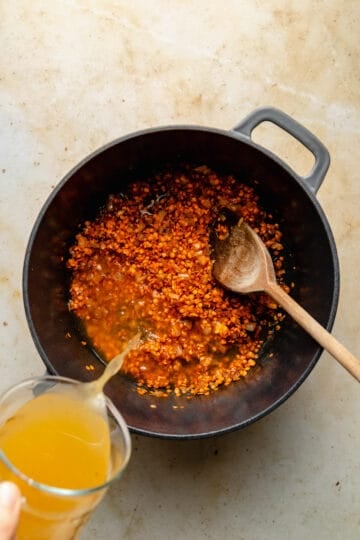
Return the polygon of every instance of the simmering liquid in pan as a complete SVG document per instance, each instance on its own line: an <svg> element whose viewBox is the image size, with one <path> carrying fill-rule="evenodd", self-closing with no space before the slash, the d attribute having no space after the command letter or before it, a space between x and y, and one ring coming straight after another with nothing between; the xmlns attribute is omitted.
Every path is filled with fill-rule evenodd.
<svg viewBox="0 0 360 540"><path fill-rule="evenodd" d="M212 275L211 234L225 234L222 218L223 208L231 208L257 231L268 247L274 260L278 280L286 290L282 236L279 224L262 208L255 188L230 175L221 176L205 166L194 167L186 166L180 170L163 172L145 180L132 182L125 193L110 196L106 205L94 221L84 223L71 250L67 264L72 273L69 307L81 319L89 341L107 362L121 351L128 340L142 327L152 336L137 350L129 353L122 370L136 380L139 393L150 391L158 395L166 395L172 392L178 395L206 394L245 376L255 364L264 342L283 320L284 314L266 294L243 296L230 293L217 284Z"/></svg>

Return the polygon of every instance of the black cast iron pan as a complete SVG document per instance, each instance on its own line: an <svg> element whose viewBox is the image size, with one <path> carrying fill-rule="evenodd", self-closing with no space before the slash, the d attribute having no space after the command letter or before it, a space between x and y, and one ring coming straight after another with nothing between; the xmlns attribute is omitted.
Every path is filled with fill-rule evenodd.
<svg viewBox="0 0 360 540"><path fill-rule="evenodd" d="M69 277L65 267L68 250L81 223L94 217L110 193L123 192L129 181L169 165L180 163L206 164L220 173L231 173L241 180L253 184L261 195L262 205L279 219L291 260L296 300L330 331L336 314L339 289L339 273L336 249L329 225L316 197L329 165L329 155L322 143L306 129L281 111L271 108L264 108L255 111L231 131L194 126L178 126L150 129L125 136L99 149L71 170L54 190L44 205L34 225L26 251L23 274L23 291L26 316L34 342L49 372L81 380L90 380L102 373L103 365L90 348L81 344L83 338L76 323L67 306ZM287 399L308 376L322 352L321 347L293 322L289 319L265 348L258 365L248 377L208 396L187 398L172 396L164 398L137 394L134 383L120 374L106 386L106 392L119 408L132 431L144 435L181 439L211 436L242 428L269 413ZM274 123L296 138L314 154L315 164L308 177L300 177L276 156L253 142L251 135L254 128L265 120ZM90 365L95 366L91 372L86 369Z"/></svg>

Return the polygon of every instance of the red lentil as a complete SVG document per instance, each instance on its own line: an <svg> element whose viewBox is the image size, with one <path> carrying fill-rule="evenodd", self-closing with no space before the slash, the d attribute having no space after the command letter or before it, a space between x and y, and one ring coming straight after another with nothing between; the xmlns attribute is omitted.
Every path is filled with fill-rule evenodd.
<svg viewBox="0 0 360 540"><path fill-rule="evenodd" d="M122 370L137 381L139 394L150 391L158 395L173 393L177 395L204 394L244 377L255 364L260 350L267 336L283 317L276 304L264 294L241 296L227 292L214 281L212 271L210 234L222 207L234 208L259 233L272 253L279 254L282 250L282 235L278 224L260 207L258 197L251 186L238 182L232 175L220 176L206 167L186 168L178 172L164 172L144 181L133 182L124 194L110 196L106 206L94 221L85 223L70 251L70 257L67 263L72 272L69 307L83 322L88 338L102 357L108 361L121 351L128 340L141 328L146 329L151 337L137 350L129 353ZM284 256L278 256L274 266L281 281L283 275Z"/></svg>

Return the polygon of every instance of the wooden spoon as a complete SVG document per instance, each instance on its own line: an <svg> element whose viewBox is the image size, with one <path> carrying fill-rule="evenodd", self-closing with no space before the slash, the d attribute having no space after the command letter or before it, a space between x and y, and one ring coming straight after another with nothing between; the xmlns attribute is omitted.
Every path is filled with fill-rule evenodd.
<svg viewBox="0 0 360 540"><path fill-rule="evenodd" d="M356 358L291 297L277 283L272 259L265 245L252 228L241 219L237 223L229 228L229 234L223 239L216 237L214 244L214 252L215 258L213 266L213 275L223 286L235 292L242 293L250 293L258 291L265 291L280 305L284 308L293 319L304 329L348 371L356 379L360 382L360 361Z"/></svg>

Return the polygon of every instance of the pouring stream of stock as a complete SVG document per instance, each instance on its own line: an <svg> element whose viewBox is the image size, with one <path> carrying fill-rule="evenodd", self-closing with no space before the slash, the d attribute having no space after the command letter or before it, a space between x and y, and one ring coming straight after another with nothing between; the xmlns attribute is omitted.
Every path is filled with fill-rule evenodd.
<svg viewBox="0 0 360 540"><path fill-rule="evenodd" d="M213 274L216 280L225 287L235 292L245 294L258 291L263 291L270 295L274 300L286 310L288 314L326 350L360 383L360 361L326 330L305 310L291 297L277 283L272 259L265 245L252 228L241 219L237 223L229 228L229 234L223 239L215 237Z"/></svg>
<svg viewBox="0 0 360 540"><path fill-rule="evenodd" d="M128 341L123 351L114 357L107 365L101 376L93 381L80 383L75 386L70 386L62 389L61 391L83 401L86 401L89 407L93 408L94 412L102 415L107 419L107 413L105 395L102 390L106 384L121 368L127 354L132 350L136 348L147 339L147 337L144 332L138 332L133 338ZM55 386L54 391L59 393L59 391Z"/></svg>

